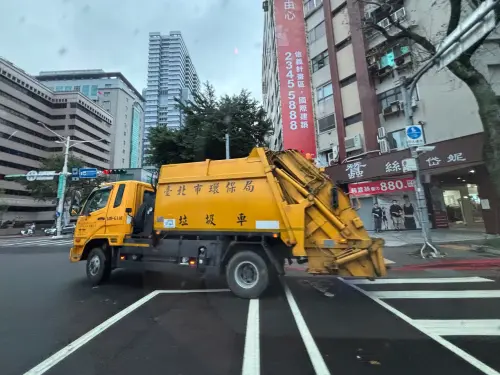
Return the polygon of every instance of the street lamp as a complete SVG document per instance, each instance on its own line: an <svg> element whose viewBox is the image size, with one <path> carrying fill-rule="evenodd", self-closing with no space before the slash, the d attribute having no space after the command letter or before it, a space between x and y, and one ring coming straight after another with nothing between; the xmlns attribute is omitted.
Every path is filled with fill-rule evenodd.
<svg viewBox="0 0 500 375"><path fill-rule="evenodd" d="M106 140L103 138L97 140L79 141L71 141L71 136L64 137L51 129L45 124L38 120L38 124L42 125L46 129L58 137L59 140L54 141L64 145L64 161L63 168L60 174L59 173L58 191L61 191L61 195L59 199L57 210L58 214L56 221L56 234L53 238L61 238L62 220L62 214L64 209L64 205L66 185L66 179L69 174L68 169L68 165L69 149L74 146L79 144L88 143L96 143Z"/></svg>

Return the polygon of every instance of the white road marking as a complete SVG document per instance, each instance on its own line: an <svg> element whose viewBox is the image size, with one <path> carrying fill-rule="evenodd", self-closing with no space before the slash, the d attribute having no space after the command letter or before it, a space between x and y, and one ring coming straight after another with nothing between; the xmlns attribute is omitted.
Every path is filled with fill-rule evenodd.
<svg viewBox="0 0 500 375"><path fill-rule="evenodd" d="M1 241L0 243L0 247L7 247L14 246L21 247L27 245L34 246L32 245L39 246L51 246L49 245L58 246L63 245L70 244L74 241L72 240L57 240L45 239L41 239L39 240L17 241Z"/></svg>
<svg viewBox="0 0 500 375"><path fill-rule="evenodd" d="M343 278L339 277L339 279L354 289L368 297L407 323L437 342L481 371L487 375L500 375L500 373L495 370L463 350L448 341L440 336L420 326L413 320L398 310L378 298L373 296L368 292L355 285L347 283Z"/></svg>
<svg viewBox="0 0 500 375"><path fill-rule="evenodd" d="M380 278L373 281L366 279L345 279L345 282L352 284L366 284L370 285L377 284L426 284L449 283L459 283L482 282L492 282L494 281L486 278L478 277L457 277L453 278L390 278L386 279Z"/></svg>
<svg viewBox="0 0 500 375"><path fill-rule="evenodd" d="M260 327L259 304L259 299L251 299L249 303L245 341L243 362L242 375L260 375Z"/></svg>
<svg viewBox="0 0 500 375"><path fill-rule="evenodd" d="M151 293L142 298L126 308L105 321L90 331L83 335L42 362L24 374L25 375L39 375L43 374L81 347L100 334L117 322L159 294L199 293L228 292L230 289L197 289L193 290L158 290Z"/></svg>
<svg viewBox="0 0 500 375"><path fill-rule="evenodd" d="M297 326L315 371L316 375L330 375L329 370L311 334L296 302L286 282L282 280L282 284L285 291L285 295Z"/></svg>
<svg viewBox="0 0 500 375"><path fill-rule="evenodd" d="M384 258L384 263L387 264L395 264L395 262L391 260Z"/></svg>
<svg viewBox="0 0 500 375"><path fill-rule="evenodd" d="M455 320L422 320L414 320L414 323L420 327L428 331L441 336L500 336L500 319L485 319Z"/></svg>
<svg viewBox="0 0 500 375"><path fill-rule="evenodd" d="M464 299L469 298L500 298L500 290L462 290L442 291L420 290L414 290L408 291L368 291L367 294L374 298L385 299L451 299L460 298Z"/></svg>

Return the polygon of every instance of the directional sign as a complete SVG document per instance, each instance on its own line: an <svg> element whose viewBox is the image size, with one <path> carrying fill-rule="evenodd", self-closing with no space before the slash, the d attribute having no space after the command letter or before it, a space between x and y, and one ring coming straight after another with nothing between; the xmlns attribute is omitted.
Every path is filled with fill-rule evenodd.
<svg viewBox="0 0 500 375"><path fill-rule="evenodd" d="M31 182L36 180L37 178L38 172L34 170L33 170L26 173L26 179Z"/></svg>
<svg viewBox="0 0 500 375"><path fill-rule="evenodd" d="M425 144L424 138L423 135L423 130L421 125L410 125L412 126L407 126L405 130L406 134L407 145L410 147L421 146Z"/></svg>
<svg viewBox="0 0 500 375"><path fill-rule="evenodd" d="M79 177L79 168L72 168L72 177Z"/></svg>
<svg viewBox="0 0 500 375"><path fill-rule="evenodd" d="M79 171L79 178L89 178L93 179L97 178L97 169L95 168L80 168Z"/></svg>
<svg viewBox="0 0 500 375"><path fill-rule="evenodd" d="M53 180L54 176L56 175L56 171L39 171L37 177L36 175L36 180L39 181L46 181Z"/></svg>

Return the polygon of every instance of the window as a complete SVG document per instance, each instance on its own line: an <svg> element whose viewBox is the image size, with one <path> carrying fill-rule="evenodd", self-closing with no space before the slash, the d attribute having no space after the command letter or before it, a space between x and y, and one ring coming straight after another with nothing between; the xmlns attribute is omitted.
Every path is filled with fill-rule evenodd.
<svg viewBox="0 0 500 375"><path fill-rule="evenodd" d="M112 84L105 84L105 88L111 88L112 86Z"/></svg>
<svg viewBox="0 0 500 375"><path fill-rule="evenodd" d="M92 85L91 88L90 96L97 96L98 86L96 85Z"/></svg>
<svg viewBox="0 0 500 375"><path fill-rule="evenodd" d="M305 1L304 2L304 14L307 15L308 13L312 11L321 4L322 4L322 0L307 0Z"/></svg>
<svg viewBox="0 0 500 375"><path fill-rule="evenodd" d="M356 75L354 74L350 76L341 80L339 83L340 83L340 87L344 87L351 84L352 83L356 82Z"/></svg>
<svg viewBox="0 0 500 375"><path fill-rule="evenodd" d="M73 87L71 86L65 86L64 89L64 91L72 91L73 89Z"/></svg>
<svg viewBox="0 0 500 375"><path fill-rule="evenodd" d="M406 138L406 134L404 129L396 131L392 132L391 132L387 134L387 139L389 143L391 149L404 149L408 147Z"/></svg>
<svg viewBox="0 0 500 375"><path fill-rule="evenodd" d="M56 92L64 91L64 86L56 86L55 89Z"/></svg>
<svg viewBox="0 0 500 375"><path fill-rule="evenodd" d="M313 73L319 70L325 66L329 64L328 54L328 50L326 50L321 53L313 58L312 61L312 69Z"/></svg>
<svg viewBox="0 0 500 375"><path fill-rule="evenodd" d="M333 96L333 90L331 82L327 84L317 88L316 91L317 95L317 99L318 103L332 96Z"/></svg>
<svg viewBox="0 0 500 375"><path fill-rule="evenodd" d="M92 194L88 200L82 213L83 215L87 215L98 210L105 208L109 199L111 188L108 187L97 191Z"/></svg>
<svg viewBox="0 0 500 375"><path fill-rule="evenodd" d="M88 85L83 85L82 88L82 94L86 96L90 96L89 95L90 86Z"/></svg>
<svg viewBox="0 0 500 375"><path fill-rule="evenodd" d="M396 87L396 88L386 91L376 96L379 103L379 113L382 113L384 108L389 107L393 102L402 100L403 99L400 87Z"/></svg>
<svg viewBox="0 0 500 375"><path fill-rule="evenodd" d="M113 206L113 208L116 208L120 206L121 205L125 189L125 184L120 184L118 188L118 189Z"/></svg>
<svg viewBox="0 0 500 375"><path fill-rule="evenodd" d="M74 86L74 91L78 91L76 92L80 91L80 86Z"/></svg>
<svg viewBox="0 0 500 375"><path fill-rule="evenodd" d="M104 96L107 97L110 95L110 92L104 92Z"/></svg>
<svg viewBox="0 0 500 375"><path fill-rule="evenodd" d="M324 21L323 21L307 33L309 34L308 35L309 43L312 43L320 38L325 35L325 25Z"/></svg>
<svg viewBox="0 0 500 375"><path fill-rule="evenodd" d="M351 125L359 122L362 121L361 113L360 113L344 118L345 124L345 126Z"/></svg>
<svg viewBox="0 0 500 375"><path fill-rule="evenodd" d="M332 114L328 116L318 120L318 131L319 133L327 131L335 128L335 116L336 115Z"/></svg>

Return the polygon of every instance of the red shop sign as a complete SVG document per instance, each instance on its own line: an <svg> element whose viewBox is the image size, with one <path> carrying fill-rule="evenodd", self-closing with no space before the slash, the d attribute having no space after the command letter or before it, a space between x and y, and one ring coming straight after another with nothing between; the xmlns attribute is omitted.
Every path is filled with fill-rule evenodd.
<svg viewBox="0 0 500 375"><path fill-rule="evenodd" d="M275 17L278 69L283 129L283 139L284 149L296 149L304 153L316 154L316 148L312 90L310 82L310 76L303 6L303 0L273 0Z"/></svg>
<svg viewBox="0 0 500 375"><path fill-rule="evenodd" d="M384 194L394 192L415 191L415 180L412 178L402 178L400 179L382 180L356 183L348 184L349 193L356 196L367 195Z"/></svg>

